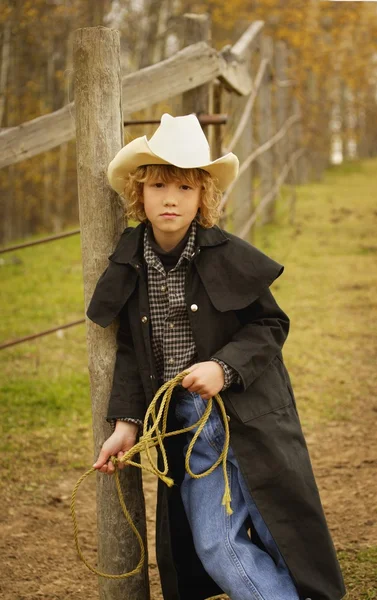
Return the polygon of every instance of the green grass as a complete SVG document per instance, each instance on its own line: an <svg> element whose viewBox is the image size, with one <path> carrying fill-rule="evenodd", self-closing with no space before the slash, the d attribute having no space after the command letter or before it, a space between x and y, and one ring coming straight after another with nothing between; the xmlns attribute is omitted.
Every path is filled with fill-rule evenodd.
<svg viewBox="0 0 377 600"><path fill-rule="evenodd" d="M375 266L377 247L375 236L377 222L375 160L357 161L328 169L322 182L298 187L294 222L290 223L290 189L286 185L280 193L275 224L256 228L254 243L285 266L285 272L273 287L276 298L291 319L291 331L285 347L285 357L290 370L305 426L332 419L349 419L349 409L361 391L360 374L369 375L371 366L364 360L365 342L376 336L376 319L370 319L369 314L377 308L375 296L377 273ZM88 423L90 417L85 324L3 350L1 354L0 390L2 411L6 413L3 426L13 423L12 431L24 431L24 424L29 423L28 432L65 419L71 414L77 414ZM0 322L0 339L8 340L84 317L80 237L74 236L62 240L5 254L6 264L1 265L2 283L0 297L3 317Z"/></svg>
<svg viewBox="0 0 377 600"><path fill-rule="evenodd" d="M4 265L0 266L2 279L5 283L0 290L0 301L2 308L2 318L0 324L0 339L5 340L30 334L55 325L59 325L83 317L83 292L80 239L79 235L3 254ZM38 235L29 239L33 241L44 236Z"/></svg>
<svg viewBox="0 0 377 600"><path fill-rule="evenodd" d="M322 181L298 187L294 223L290 222L290 188L284 185L279 197L275 224L256 228L254 243L285 266L285 272L273 286L274 295L291 320L291 331L284 349L285 359L291 375L303 424L306 431L333 420L350 420L353 408L360 398L374 397L376 388L377 280L376 257L377 208L375 202L377 195L377 160L371 159L328 168ZM0 356L0 403L2 478L7 478L9 490L23 489L27 501L32 501L49 481L73 469L83 471L91 462L92 456L90 399L85 324L2 350ZM5 263L0 266L2 281L0 296L3 317L0 322L0 340L5 341L84 317L80 238L76 236L3 255ZM377 549L343 551L340 556L353 597L368 600L377 599L377 594L371 583L376 573Z"/></svg>
<svg viewBox="0 0 377 600"><path fill-rule="evenodd" d="M347 582L348 595L359 600L377 600L377 546L375 546L361 551L354 550L342 551L338 553L338 556L344 576Z"/></svg>
<svg viewBox="0 0 377 600"><path fill-rule="evenodd" d="M376 252L377 208L375 202L377 192L376 159L330 167L322 182L297 187L296 217L293 224L289 222L290 189L285 186L279 198L276 224L256 228L254 243L285 266L285 271L273 287L277 300L291 318L291 330L285 349L285 358L290 370L304 423L307 428L319 421L350 419L350 410L361 394L372 393L376 378L369 352L376 348L377 330L377 302L375 294L377 283Z"/></svg>

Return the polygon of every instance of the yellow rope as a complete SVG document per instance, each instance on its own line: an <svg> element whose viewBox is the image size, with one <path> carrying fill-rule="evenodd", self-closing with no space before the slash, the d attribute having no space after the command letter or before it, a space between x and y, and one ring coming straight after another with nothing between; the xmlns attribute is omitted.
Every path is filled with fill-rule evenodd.
<svg viewBox="0 0 377 600"><path fill-rule="evenodd" d="M95 468L90 469L80 477L73 489L70 506L73 523L75 544L79 556L90 571L99 576L111 579L124 579L139 573L143 567L145 558L145 551L143 541L129 513L124 501L121 489L117 464L120 462L140 468L154 474L170 487L175 483L168 475L168 463L167 454L163 442L166 437L182 434L198 427L190 443L186 454L185 467L190 476L196 479L204 477L210 474L222 463L224 478L224 493L222 501L228 515L232 514L230 489L226 465L230 438L228 421L223 401L218 393L214 397L222 415L225 433L225 439L223 449L215 463L206 471L199 473L193 473L190 466L190 459L195 443L206 424L211 413L213 404L213 397L207 401L207 406L201 418L191 426L171 432L166 432L169 406L175 386L179 384L188 373L184 371L160 387L148 408L145 417L143 427L143 434L138 442L119 459L112 455L111 460L115 467L115 483L122 511L137 539L140 549L140 558L136 567L130 572L116 575L102 572L89 564L83 555L78 539L78 529L75 505L77 492L79 487L86 477L95 472ZM159 469L151 454L151 450L155 446L159 447L163 463L163 470ZM138 463L132 460L133 456L144 451L148 459L149 465ZM222 594L208 599L213 600L228 597ZM162 395L161 403L156 415L156 408L158 401ZM152 424L148 425L151 419Z"/></svg>

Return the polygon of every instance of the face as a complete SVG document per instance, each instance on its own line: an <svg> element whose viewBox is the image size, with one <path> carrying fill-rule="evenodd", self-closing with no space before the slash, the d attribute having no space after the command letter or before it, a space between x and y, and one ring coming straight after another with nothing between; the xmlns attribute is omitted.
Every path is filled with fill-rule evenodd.
<svg viewBox="0 0 377 600"><path fill-rule="evenodd" d="M152 226L155 239L158 244L164 249L173 248L183 238L196 215L200 204L200 187L193 188L182 181L181 182L173 181L168 183L164 183L160 180L151 180L143 184L143 200L145 213Z"/></svg>

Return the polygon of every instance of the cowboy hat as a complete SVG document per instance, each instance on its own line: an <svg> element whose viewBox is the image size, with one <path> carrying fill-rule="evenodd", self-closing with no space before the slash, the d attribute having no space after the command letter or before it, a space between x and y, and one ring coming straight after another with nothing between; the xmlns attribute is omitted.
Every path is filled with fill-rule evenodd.
<svg viewBox="0 0 377 600"><path fill-rule="evenodd" d="M109 164L107 173L109 182L112 188L119 194L123 194L126 176L140 166L151 164L170 164L182 168L201 168L217 179L217 185L223 192L237 176L239 165L238 157L231 152L213 161L210 160L210 149L207 139L195 114L174 117L166 113L162 115L160 125L149 140L144 136L136 138L121 149Z"/></svg>

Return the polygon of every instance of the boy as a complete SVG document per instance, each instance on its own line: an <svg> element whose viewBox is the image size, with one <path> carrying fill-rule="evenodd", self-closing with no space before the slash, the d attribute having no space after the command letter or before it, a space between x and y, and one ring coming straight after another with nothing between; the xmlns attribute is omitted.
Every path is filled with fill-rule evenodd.
<svg viewBox="0 0 377 600"><path fill-rule="evenodd" d="M137 228L126 228L96 287L86 315L104 328L119 315L118 346L107 418L116 429L103 446L94 468L104 473L114 473L110 455L121 456L134 444L147 407L160 385L185 369L189 372L176 389L169 415L169 427L176 430L196 422L203 413L208 398L220 392L227 410L231 437L228 462L233 514L229 516L221 504L223 482L221 466L203 479L192 479L184 470L184 456L193 433L165 439L170 469L176 485L169 489L159 481L157 520L157 552L164 600L202 600L225 591L233 600L340 600L346 591L320 501L289 378L281 351L289 330L289 319L275 301L269 288L284 268L248 243L216 227L221 194L238 175L238 159L231 153L211 162L208 144L195 115L174 118L164 113L159 127L151 139L139 138L124 146L109 165L108 178L113 188L127 198L129 216L142 222ZM216 460L224 442L224 430L215 405L209 421L196 442L190 463L193 472L203 472Z"/></svg>

